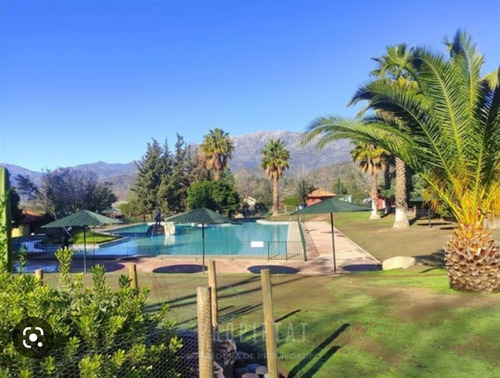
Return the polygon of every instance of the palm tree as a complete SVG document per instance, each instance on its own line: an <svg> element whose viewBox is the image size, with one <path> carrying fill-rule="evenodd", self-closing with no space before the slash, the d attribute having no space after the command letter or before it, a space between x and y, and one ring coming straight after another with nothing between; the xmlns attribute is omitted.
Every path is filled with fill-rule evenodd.
<svg viewBox="0 0 500 378"><path fill-rule="evenodd" d="M283 175L286 169L289 168L290 154L285 145L280 139L275 140L270 140L264 148L260 151L262 155L261 166L265 171L267 175L273 182L273 200L272 198L273 206L272 210L274 215L277 215L279 211L278 202L278 181Z"/></svg>
<svg viewBox="0 0 500 378"><path fill-rule="evenodd" d="M210 130L208 134L204 136L203 142L200 146L202 157L205 161L205 165L209 171L213 172L213 176L215 180L219 180L223 171L227 166L234 150L234 145L231 140L228 133L219 128L215 128L214 130Z"/></svg>
<svg viewBox="0 0 500 378"><path fill-rule="evenodd" d="M322 120L335 130L335 138L339 139L354 135L360 140L378 145L399 157L419 174L427 184L433 197L439 199L453 214L458 224L450 240L445 247L445 262L451 287L459 290L483 292L500 292L500 248L496 243L489 229L484 227L483 221L487 214L500 214L500 68L481 78L484 57L476 50L476 46L467 34L459 30L452 40L446 41L450 57L422 48L416 48L409 73L418 84L418 90L409 90L401 86L391 85L388 80L379 80L361 87L355 97L368 101L368 108L378 111L374 117L364 117L359 123L336 117Z"/></svg>
<svg viewBox="0 0 500 378"><path fill-rule="evenodd" d="M413 55L413 49L406 46L406 43L397 45L387 46L386 50L386 54L378 58L371 58L378 63L378 68L370 73L371 75L381 78L387 78L393 81L395 85L415 88L415 81L412 81L408 71L411 67ZM400 229L404 229L409 227L407 212L406 179L406 166L403 160L396 156L395 161L396 182L395 201L396 210L393 228ZM356 97L353 101L355 103Z"/></svg>
<svg viewBox="0 0 500 378"><path fill-rule="evenodd" d="M378 193L377 189L378 175L378 171L385 171L387 168L388 152L372 144L362 142L358 142L355 147L351 150L350 154L354 162L358 162L360 169L371 175L371 186L370 195L372 203L372 211L370 219L379 219L380 217L377 211Z"/></svg>

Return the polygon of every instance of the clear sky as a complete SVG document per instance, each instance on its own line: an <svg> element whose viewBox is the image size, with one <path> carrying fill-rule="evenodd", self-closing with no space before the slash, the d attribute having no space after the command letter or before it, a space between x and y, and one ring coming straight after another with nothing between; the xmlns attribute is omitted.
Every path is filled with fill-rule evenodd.
<svg viewBox="0 0 500 378"><path fill-rule="evenodd" d="M383 55L386 45L405 42L411 45L425 45L444 51L443 37L452 37L458 28L464 28L473 35L486 59L485 71L491 71L500 64L500 42L498 31L499 1L464 0L402 1L369 0L295 1L225 1L33 0L0 0L0 162L14 164L36 171L93 162L124 163L141 158L152 137L163 143L166 137L172 147L177 131L188 141L200 143L209 129L219 127L235 136L258 131L282 130L303 131L313 118L327 114L353 116L357 109L345 107L359 85L368 80L368 73L375 67L370 58Z"/></svg>

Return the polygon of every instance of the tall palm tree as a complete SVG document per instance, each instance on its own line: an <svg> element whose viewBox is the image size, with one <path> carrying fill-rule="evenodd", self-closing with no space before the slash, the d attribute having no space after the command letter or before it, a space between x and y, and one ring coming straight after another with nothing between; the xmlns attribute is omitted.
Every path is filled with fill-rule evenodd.
<svg viewBox="0 0 500 378"><path fill-rule="evenodd" d="M273 207L272 209L273 215L277 215L279 211L278 200L278 181L284 175L285 170L289 168L290 154L285 145L280 139L275 140L270 140L264 148L260 151L262 155L261 166L265 171L267 175L273 181L273 192L272 199Z"/></svg>
<svg viewBox="0 0 500 378"><path fill-rule="evenodd" d="M409 48L404 43L402 44L387 46L385 55L377 58L371 58L378 63L378 68L371 72L371 75L380 78L387 78L393 81L393 85L397 85L414 88L416 87L416 82L411 80L411 76L408 70L412 68L413 48ZM406 165L403 160L396 156L395 159L395 179L396 183L395 198L395 204L396 210L393 228L400 229L404 229L409 227L409 223L407 213L406 176ZM352 100L355 102L356 98Z"/></svg>
<svg viewBox="0 0 500 378"><path fill-rule="evenodd" d="M205 163L205 165L209 171L213 172L213 176L215 180L219 180L223 171L227 166L234 150L234 145L230 138L228 133L219 128L215 128L214 130L210 130L208 134L204 136L203 142L200 146L201 153Z"/></svg>
<svg viewBox="0 0 500 378"><path fill-rule="evenodd" d="M372 204L372 211L370 219L379 219L380 217L377 211L378 193L377 189L378 177L378 171L385 171L387 168L388 152L372 144L362 142L358 142L355 147L351 150L350 154L353 161L358 162L360 169L367 173L369 173L371 177L371 185L370 196Z"/></svg>
<svg viewBox="0 0 500 378"><path fill-rule="evenodd" d="M357 98L367 100L369 108L380 112L376 117L364 117L359 123L332 116L323 121L336 130L334 137L338 139L354 135L361 140L378 145L399 157L419 174L427 184L433 197L437 198L449 208L459 224L445 248L445 262L451 287L459 290L485 292L500 292L500 248L483 222L487 213L500 214L500 68L485 77L480 77L484 58L478 51L470 36L459 30L452 40L446 41L450 57L422 48L415 49L412 67L408 72L418 84L418 91L392 85L388 81L380 80L361 87L356 95ZM392 116L384 118L384 112Z"/></svg>

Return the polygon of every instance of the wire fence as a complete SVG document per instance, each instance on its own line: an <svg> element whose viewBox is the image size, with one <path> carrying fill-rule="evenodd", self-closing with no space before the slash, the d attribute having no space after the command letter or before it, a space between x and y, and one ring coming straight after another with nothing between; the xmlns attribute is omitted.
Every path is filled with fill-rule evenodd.
<svg viewBox="0 0 500 378"><path fill-rule="evenodd" d="M172 312L168 312L168 319L175 322L175 327L171 327L167 321L164 327L146 327L140 330L113 332L113 330L97 335L81 335L77 338L68 338L64 324L54 330L54 347L45 355L35 358L30 358L23 355L11 344L7 345L0 342L0 377L150 377L199 377L200 369L198 316L194 310L196 303L196 286L201 284L199 280L187 280L178 284L185 286L178 292L179 288L165 280L158 274L144 273L139 276L139 281L152 287L150 293L154 304L145 307L146 313L155 313L165 302L172 308ZM248 366L263 368L265 361L265 342L263 334L262 305L260 277L256 275L236 279L217 274L218 284L219 312L219 330L214 334L211 357L215 377L232 376L237 369L248 371ZM210 307L201 310L206 312L205 316L209 317ZM192 285L187 291L185 285Z"/></svg>

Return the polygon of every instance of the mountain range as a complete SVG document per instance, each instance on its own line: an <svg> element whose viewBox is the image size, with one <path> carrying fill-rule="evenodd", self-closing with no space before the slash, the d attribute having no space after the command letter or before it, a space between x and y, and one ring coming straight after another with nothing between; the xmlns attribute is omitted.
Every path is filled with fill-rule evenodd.
<svg viewBox="0 0 500 378"><path fill-rule="evenodd" d="M321 151L317 150L315 140L304 148L299 145L303 134L289 131L260 131L231 138L235 147L230 164L231 171L235 174L243 170L250 171L258 171L261 159L260 150L264 148L267 142L272 139L280 139L286 146L290 153L291 158L289 172L292 176L305 171L310 171L334 164L351 161L349 153L352 147L350 141L346 140L335 141L329 144ZM113 190L120 200L126 199L130 187L135 179L137 168L135 161L121 164L117 163L112 164L99 161L98 162L70 167L76 169L94 171L100 179L113 183ZM34 182L38 183L42 176L42 172L32 171L16 165L0 163L10 171L11 177L19 175L29 175Z"/></svg>

